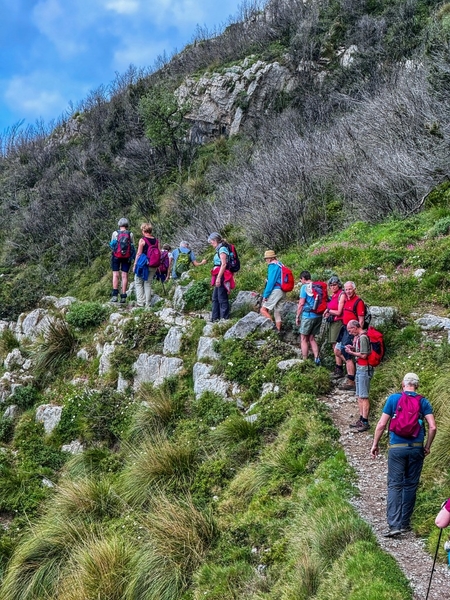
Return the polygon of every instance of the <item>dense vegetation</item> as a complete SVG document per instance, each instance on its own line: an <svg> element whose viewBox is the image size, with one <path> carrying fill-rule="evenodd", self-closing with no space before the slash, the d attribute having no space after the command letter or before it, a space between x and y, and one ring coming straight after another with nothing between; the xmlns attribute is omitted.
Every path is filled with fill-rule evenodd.
<svg viewBox="0 0 450 600"><path fill-rule="evenodd" d="M240 384L245 409L258 400L258 420L248 423L237 407L208 392L197 399L193 392L191 371L204 322L194 318L182 344L185 372L157 389L143 385L138 394L116 391L118 376L132 378L131 365L140 352L160 352L166 329L152 311L136 311L120 334L106 324L109 308L99 302L110 290L107 242L119 216L152 221L163 240L190 239L197 250L210 230L220 230L235 241L243 259L237 289L262 289L265 273L260 248L274 246L297 273L305 267L323 279L336 272L344 279L354 279L368 304L391 305L398 308L398 323L385 333L389 354L373 380L373 414L378 413L385 395L398 387L402 374L410 370L421 373L422 390L435 404L440 431L425 467L413 526L434 549L437 537L432 518L450 486L447 418L449 343L434 344L415 327L411 313L447 314L450 304L450 187L447 181L449 118L448 93L450 4L428 0L290 0L270 3L265 11L258 5L243 5L242 17L218 35L199 31L191 46L149 75L131 70L108 87L93 92L73 114L63 117L56 127L10 131L4 138L0 170L0 195L2 256L1 317L14 318L47 293L72 294L80 299L43 337L32 344L4 331L0 337L0 353L3 360L14 347L33 360L34 383L17 389L11 399L20 411L14 418L0 418L0 517L7 527L0 529L1 598L17 600L147 599L329 599L344 598L411 599L412 593L394 562L380 550L372 532L347 502L355 493L354 476L338 443L338 434L318 396L328 391L332 357L326 354L323 369L307 363L284 373L275 368L278 360L292 357L292 347L270 337L262 348L257 340L219 342L215 371ZM238 137L221 136L202 145L187 135L190 103L176 104L174 93L184 78L236 64L252 54L255 60L278 61L295 73L295 85L258 115L248 114ZM197 267L186 310L208 308L208 267ZM45 402L63 406L63 419L49 437L34 419L35 407ZM97 343L117 342L107 374L98 377L98 358L85 361L76 356L81 346L93 357ZM60 447L78 438L86 447L85 453L70 458ZM339 57L353 44L359 48L350 67L344 67ZM275 382L280 389L259 399L264 382ZM418 267L426 270L420 279L413 274Z"/></svg>
<svg viewBox="0 0 450 600"><path fill-rule="evenodd" d="M250 3L243 5L240 17L220 34L199 30L191 45L149 75L132 69L110 84L92 92L72 114L63 116L53 129L40 124L26 129L14 128L4 135L0 165L1 256L3 283L0 290L1 317L11 317L34 305L44 292L68 290L93 301L107 292L107 243L119 216L127 214L135 228L141 219L153 221L159 236L176 244L182 235L199 249L208 231L222 229L238 218L246 237L258 246L270 244L280 248L309 241L356 219L378 221L392 214L407 214L419 210L427 193L446 176L448 160L448 5L432 0L313 0L271 1L266 8ZM240 64L247 56L270 63L277 61L290 71L293 83L256 115L241 97L244 117L239 136L221 137L201 146L194 135L186 135L189 109L189 101L178 104L173 94L185 77L222 71L225 65ZM356 45L357 51L346 67L341 63L344 51Z"/></svg>

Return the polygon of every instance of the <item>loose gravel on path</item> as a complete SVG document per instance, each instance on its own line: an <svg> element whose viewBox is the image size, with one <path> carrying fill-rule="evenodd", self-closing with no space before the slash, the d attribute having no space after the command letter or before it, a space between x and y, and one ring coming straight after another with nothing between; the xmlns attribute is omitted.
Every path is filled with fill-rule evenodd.
<svg viewBox="0 0 450 600"><path fill-rule="evenodd" d="M384 455L375 460L371 458L370 453L374 427L380 415L373 415L370 432L358 433L349 428L349 424L358 418L357 404L354 394L336 389L323 399L330 408L333 420L341 435L341 443L346 453L348 460L358 475L358 487L361 493L352 502L360 514L372 527L381 547L395 558L410 582L414 593L414 600L425 600L427 592L434 556L430 556L424 548L424 542L413 533L402 534L393 538L384 538L382 532L387 528L386 515L386 505L387 487L386 483L387 461ZM433 576L428 600L450 600L450 572L445 565L437 563ZM450 534L450 530L444 530L441 540L442 545Z"/></svg>

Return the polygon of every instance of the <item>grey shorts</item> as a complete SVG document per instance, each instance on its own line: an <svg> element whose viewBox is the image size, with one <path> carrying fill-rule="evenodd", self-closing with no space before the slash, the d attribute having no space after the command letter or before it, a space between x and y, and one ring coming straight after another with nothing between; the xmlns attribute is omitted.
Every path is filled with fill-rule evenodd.
<svg viewBox="0 0 450 600"><path fill-rule="evenodd" d="M302 317L299 330L300 334L305 335L311 335L316 336L320 334L322 321L322 316L311 318L306 318Z"/></svg>
<svg viewBox="0 0 450 600"><path fill-rule="evenodd" d="M369 394L370 382L373 375L373 367L369 366L358 366L357 364L356 369L355 379L356 391L355 393L356 397L360 398L369 399Z"/></svg>
<svg viewBox="0 0 450 600"><path fill-rule="evenodd" d="M266 300L262 304L263 307L269 310L275 309L280 310L282 306L285 301L286 295L280 288L274 288Z"/></svg>

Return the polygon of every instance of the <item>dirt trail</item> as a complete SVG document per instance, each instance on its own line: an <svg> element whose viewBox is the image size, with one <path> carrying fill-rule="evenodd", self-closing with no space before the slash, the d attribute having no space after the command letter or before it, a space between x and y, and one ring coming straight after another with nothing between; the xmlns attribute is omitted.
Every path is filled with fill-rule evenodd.
<svg viewBox="0 0 450 600"><path fill-rule="evenodd" d="M387 488L386 483L387 461L384 455L374 461L370 456L370 450L373 434L373 429L379 415L371 421L371 431L358 434L348 427L358 416L357 406L354 394L336 389L323 399L331 409L334 422L341 434L341 441L349 461L358 474L358 487L361 495L352 501L360 514L372 527L382 548L394 557L409 580L414 591L414 600L425 600L434 557L429 555L424 549L424 542L412 533L406 533L394 538L384 538L381 533L387 528L386 515L386 502ZM433 577L428 600L450 600L450 572L445 565L437 563ZM447 529L442 534L441 545L447 538Z"/></svg>

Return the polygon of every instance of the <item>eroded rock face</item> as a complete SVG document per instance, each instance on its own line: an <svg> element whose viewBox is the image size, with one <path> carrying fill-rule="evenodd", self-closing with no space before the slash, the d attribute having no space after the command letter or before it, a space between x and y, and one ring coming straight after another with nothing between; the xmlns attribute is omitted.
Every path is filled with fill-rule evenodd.
<svg viewBox="0 0 450 600"><path fill-rule="evenodd" d="M167 335L164 340L163 353L165 355L176 355L180 353L183 333L182 329L178 326L172 326L169 330Z"/></svg>
<svg viewBox="0 0 450 600"><path fill-rule="evenodd" d="M218 360L220 357L218 353L214 349L214 345L217 340L214 338L205 336L201 336L199 340L197 350L197 360L207 359L212 360Z"/></svg>
<svg viewBox="0 0 450 600"><path fill-rule="evenodd" d="M370 325L375 328L388 326L394 321L396 314L396 309L393 307L385 306L387 307L370 306L370 312L372 316Z"/></svg>
<svg viewBox="0 0 450 600"><path fill-rule="evenodd" d="M62 411L62 407L50 404L45 405L41 405L37 408L35 417L37 422L42 422L45 430L46 434L50 434L53 430L59 423L61 418Z"/></svg>
<svg viewBox="0 0 450 600"><path fill-rule="evenodd" d="M194 393L198 399L204 392L213 392L220 395L226 400L228 397L228 391L230 386L229 382L218 375L211 374L212 366L204 363L196 363L193 368Z"/></svg>
<svg viewBox="0 0 450 600"><path fill-rule="evenodd" d="M136 391L142 383L149 382L157 386L161 385L167 378L180 374L183 369L183 361L179 358L170 357L158 355L149 355L146 353L141 353L133 366L133 371L135 375L134 380L134 390Z"/></svg>
<svg viewBox="0 0 450 600"><path fill-rule="evenodd" d="M16 336L19 340L25 337L31 340L35 340L40 334L45 332L49 325L56 320L55 317L51 316L46 309L39 308L27 314L23 313L18 318L15 332Z"/></svg>
<svg viewBox="0 0 450 600"><path fill-rule="evenodd" d="M259 60L255 61L252 57L247 57L242 63L226 68L222 73L206 73L199 78L187 77L181 86L176 91L180 104L189 101L192 107L187 117L194 125L191 135L201 142L205 141L211 136L223 134L233 135L238 133L244 122L265 112L274 102L279 92L284 91L289 92L294 85L295 79L290 70L277 62L269 63Z"/></svg>
<svg viewBox="0 0 450 600"><path fill-rule="evenodd" d="M259 293L252 291L240 291L231 306L231 314L236 312L245 308L250 308L255 309L258 305L261 297Z"/></svg>

